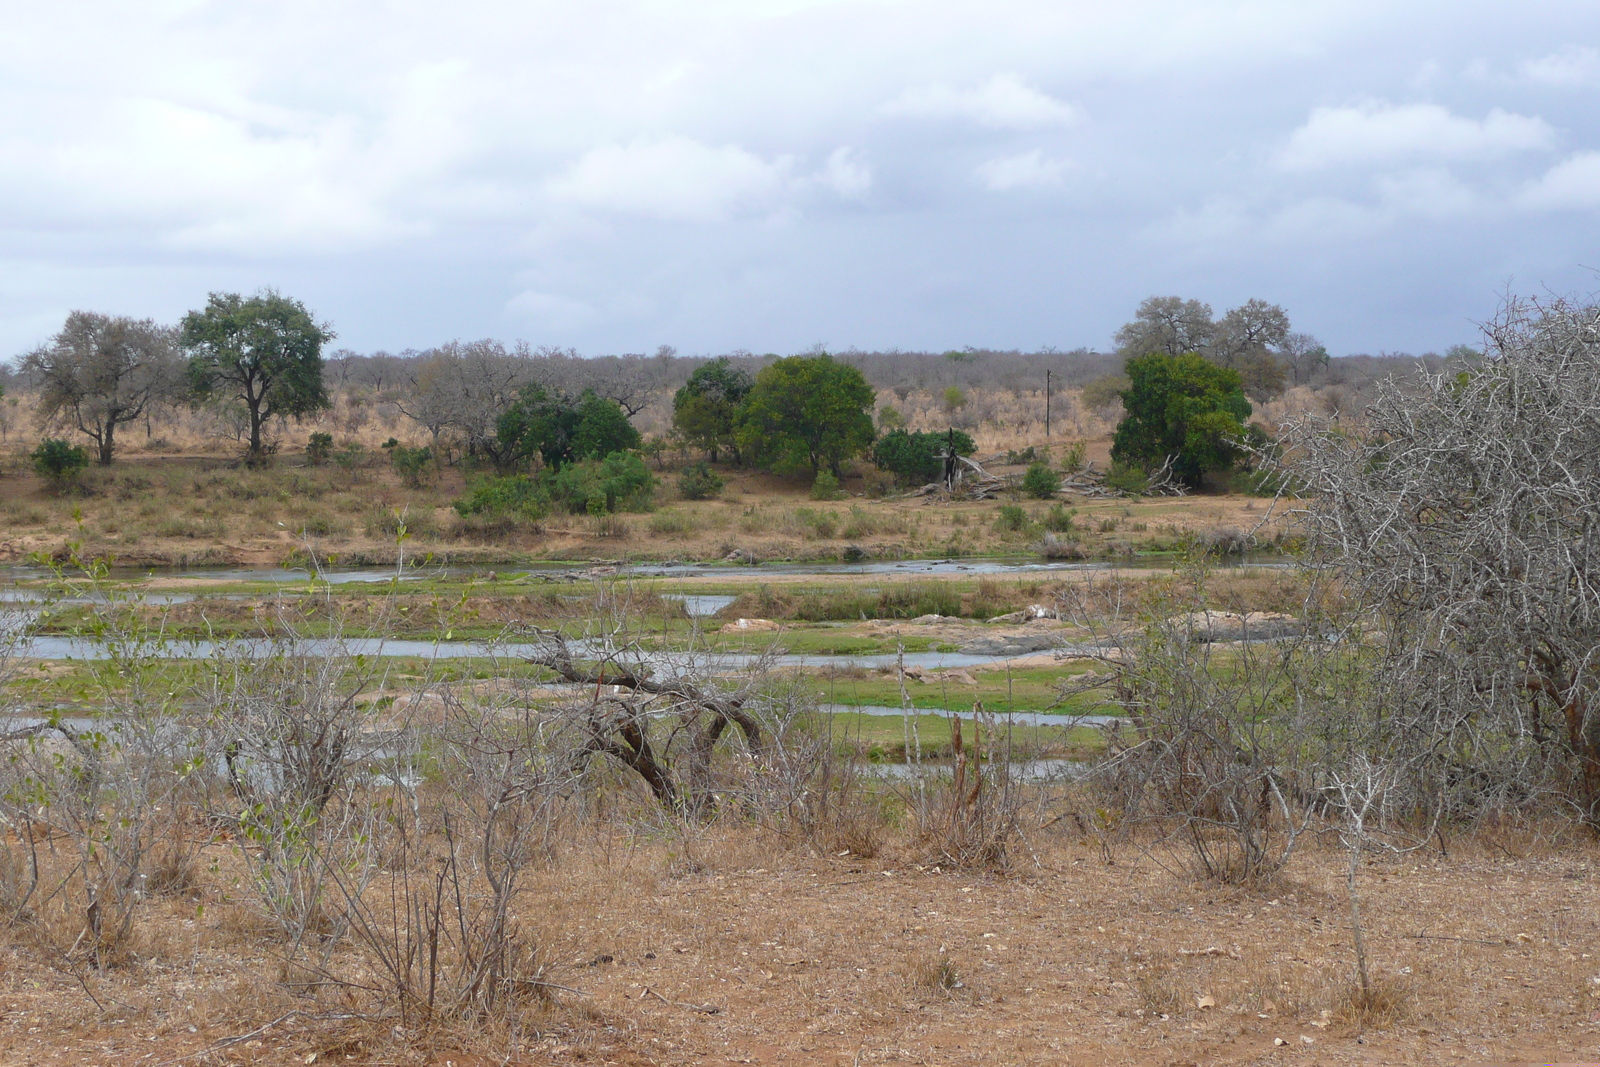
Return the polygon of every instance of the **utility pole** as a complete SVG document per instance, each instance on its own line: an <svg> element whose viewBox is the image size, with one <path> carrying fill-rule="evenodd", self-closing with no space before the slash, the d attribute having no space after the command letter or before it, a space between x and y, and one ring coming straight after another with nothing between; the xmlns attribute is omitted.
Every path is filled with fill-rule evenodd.
<svg viewBox="0 0 1600 1067"><path fill-rule="evenodd" d="M1046 438L1049 439L1051 435L1051 371L1047 368L1046 375L1046 410L1045 414L1046 430Z"/></svg>

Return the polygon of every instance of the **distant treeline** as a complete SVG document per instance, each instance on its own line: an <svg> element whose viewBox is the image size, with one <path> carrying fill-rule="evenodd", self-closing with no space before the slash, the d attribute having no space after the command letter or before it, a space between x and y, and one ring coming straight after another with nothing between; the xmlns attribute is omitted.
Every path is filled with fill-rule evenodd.
<svg viewBox="0 0 1600 1067"><path fill-rule="evenodd" d="M361 353L342 348L326 355L325 382L332 388L360 387L378 393L405 390L422 367L440 355L471 352L520 362L526 360L540 381L563 382L575 393L600 381L635 384L641 393L673 392L687 382L689 374L715 357L672 353L581 356L578 351L488 340L393 352ZM836 360L856 367L879 391L938 392L951 386L1024 392L1042 389L1047 369L1055 385L1077 389L1122 370L1123 355L1080 348L1067 351L1033 351L970 349L942 353L904 350L868 351L849 349L832 353ZM1410 373L1420 362L1435 370L1447 357L1437 353L1386 352L1335 357L1293 373L1291 384L1318 387L1338 386L1360 392L1377 380ZM0 363L0 386L8 392L35 392L34 375L12 363ZM726 355L732 364L753 374L780 356L736 351Z"/></svg>

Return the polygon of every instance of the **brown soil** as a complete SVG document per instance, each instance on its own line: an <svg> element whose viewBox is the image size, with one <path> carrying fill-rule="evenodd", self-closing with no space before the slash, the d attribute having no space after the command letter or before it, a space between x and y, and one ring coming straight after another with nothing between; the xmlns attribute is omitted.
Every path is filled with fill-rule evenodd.
<svg viewBox="0 0 1600 1067"><path fill-rule="evenodd" d="M1351 1006L1352 966L1341 854L1304 851L1279 883L1255 892L1190 881L1126 847L1108 864L1092 840L1061 831L1066 822L1032 831L1006 876L928 868L903 846L874 859L808 853L753 828L575 842L553 869L535 878L518 919L541 937L558 982L580 991L525 1016L521 1032L403 1034L386 1021L338 1020L339 998L295 999L278 987L284 946L234 900L227 878L205 877L196 897L151 904L129 963L99 976L56 961L23 926L0 956L0 1060L8 1064L742 1064L1328 1064L1567 1061L1600 1058L1600 918L1593 843L1541 848L1490 831L1438 853L1364 867L1360 886L1374 975L1388 1002L1364 1016ZM262 1023L300 1012L258 1034Z"/></svg>

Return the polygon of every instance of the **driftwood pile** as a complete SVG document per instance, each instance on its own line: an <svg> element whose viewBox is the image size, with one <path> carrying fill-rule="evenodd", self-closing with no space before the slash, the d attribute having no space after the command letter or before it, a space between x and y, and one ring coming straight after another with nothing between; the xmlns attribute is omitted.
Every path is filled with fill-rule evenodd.
<svg viewBox="0 0 1600 1067"><path fill-rule="evenodd" d="M911 495L949 499L989 500L1019 487L1020 479L1017 475L997 475L988 471L976 460L966 457L957 457L958 465L952 485L943 481L931 482L914 491ZM1079 471L1060 474L1060 492L1094 498L1120 498L1128 495L1125 491L1107 486L1105 482L1106 475L1091 463ZM1175 457L1170 455L1148 478L1142 495L1163 496L1185 496L1188 489L1175 476L1172 468Z"/></svg>

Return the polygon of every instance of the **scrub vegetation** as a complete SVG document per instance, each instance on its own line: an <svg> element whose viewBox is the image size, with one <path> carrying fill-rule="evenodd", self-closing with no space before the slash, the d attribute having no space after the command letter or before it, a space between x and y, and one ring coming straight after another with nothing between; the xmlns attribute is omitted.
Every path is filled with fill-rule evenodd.
<svg viewBox="0 0 1600 1067"><path fill-rule="evenodd" d="M1592 457L1600 333L1591 307L1511 305L1489 333L1492 359L1459 353L1359 387L1364 414L1327 402L1336 372L1269 304L1212 312L1178 299L1149 301L1120 336L1123 360L1059 356L1095 373L1051 398L1070 439L1046 438L999 373L1033 357L961 351L910 362L902 354L599 361L462 344L406 358L323 359L321 394L286 398L228 376L257 333L301 329L284 390L331 331L288 298L215 298L173 335L142 323L78 322L51 357L67 358L97 337L182 348L206 389L111 424L64 477L7 468L6 547L15 561L0 639L0 918L7 1061L336 1063L1063 1062L1268 1062L1296 1052L1334 1063L1381 1059L1581 1057L1595 1010L1597 755ZM7 434L19 454L74 448L60 402ZM1127 412L1094 413L1083 398L1120 368ZM930 486L950 459L977 463L964 487ZM233 412L237 448L203 436Z"/></svg>

